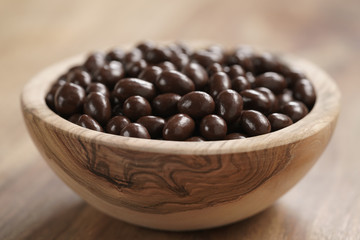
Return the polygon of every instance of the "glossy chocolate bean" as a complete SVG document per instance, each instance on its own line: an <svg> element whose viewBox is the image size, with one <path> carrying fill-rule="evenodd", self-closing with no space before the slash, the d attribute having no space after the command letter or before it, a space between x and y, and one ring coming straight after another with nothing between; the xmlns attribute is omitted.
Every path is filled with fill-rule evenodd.
<svg viewBox="0 0 360 240"><path fill-rule="evenodd" d="M123 78L125 74L124 68L121 62L116 61L112 61L107 64L104 65L98 69L94 75L95 75L95 81L99 82L105 85L110 89L114 89L113 88L117 82Z"/></svg>
<svg viewBox="0 0 360 240"><path fill-rule="evenodd" d="M84 88L86 88L91 82L91 75L87 72L81 69L76 69L72 71L70 71L67 75L67 81L78 85Z"/></svg>
<svg viewBox="0 0 360 240"><path fill-rule="evenodd" d="M165 61L169 61L171 57L171 52L168 48L164 47L154 47L146 52L145 56L145 60L149 63L154 64L158 64Z"/></svg>
<svg viewBox="0 0 360 240"><path fill-rule="evenodd" d="M121 130L120 135L123 136L128 137L141 138L150 139L151 137L146 128L140 124L138 123L130 123Z"/></svg>
<svg viewBox="0 0 360 240"><path fill-rule="evenodd" d="M54 84L53 84L50 90L47 94L45 98L46 103L49 108L53 110L55 110L55 94L58 88L66 83L66 81L61 79L60 79Z"/></svg>
<svg viewBox="0 0 360 240"><path fill-rule="evenodd" d="M245 74L245 72L243 68L239 65L233 65L231 66L227 69L225 71L231 80L232 79L233 79L239 76L244 76Z"/></svg>
<svg viewBox="0 0 360 240"><path fill-rule="evenodd" d="M223 72L218 72L214 74L213 74L209 81L209 94L214 98L221 92L228 89L231 89L231 81L227 74Z"/></svg>
<svg viewBox="0 0 360 240"><path fill-rule="evenodd" d="M223 59L223 57L220 53L212 51L200 50L198 50L192 54L191 59L196 62L203 66L205 68L207 68L214 63L222 63Z"/></svg>
<svg viewBox="0 0 360 240"><path fill-rule="evenodd" d="M284 114L278 113L273 113L268 116L268 119L271 125L271 131L276 131L280 129L284 128L291 125L293 123L292 119L288 116Z"/></svg>
<svg viewBox="0 0 360 240"><path fill-rule="evenodd" d="M108 52L107 53L105 57L105 59L109 62L113 61L117 61L119 62L123 61L125 54L125 53L122 49L118 48L115 48L113 49Z"/></svg>
<svg viewBox="0 0 360 240"><path fill-rule="evenodd" d="M140 49L143 54L147 54L145 53L147 52L155 47L155 43L151 41L147 40L145 41L143 41L137 44L136 47L136 48Z"/></svg>
<svg viewBox="0 0 360 240"><path fill-rule="evenodd" d="M88 115L86 114L82 114L79 118L76 124L82 127L97 131L102 132L103 132L103 129L99 123L94 119Z"/></svg>
<svg viewBox="0 0 360 240"><path fill-rule="evenodd" d="M271 125L268 119L261 112L253 110L244 110L241 115L240 124L241 129L248 135L251 136L255 136L265 134L270 132L271 130Z"/></svg>
<svg viewBox="0 0 360 240"><path fill-rule="evenodd" d="M243 102L242 98L239 93L233 90L230 89L220 92L216 99L216 104L217 114L225 120L225 121L229 123L235 121L241 114L241 112L243 108Z"/></svg>
<svg viewBox="0 0 360 240"><path fill-rule="evenodd" d="M105 56L103 53L99 52L95 52L91 54L90 54L86 60L84 64L85 69L90 73L93 74L99 70L105 63Z"/></svg>
<svg viewBox="0 0 360 240"><path fill-rule="evenodd" d="M261 112L266 114L270 113L270 112L272 108L272 103L267 96L263 93L253 89L248 89L243 91L239 94L241 95L243 99L244 109L248 110L253 109Z"/></svg>
<svg viewBox="0 0 360 240"><path fill-rule="evenodd" d="M181 96L177 94L171 93L164 93L166 94L161 94L155 97L152 102L152 108L154 113L160 116L164 117L168 117L178 113L178 103L181 98Z"/></svg>
<svg viewBox="0 0 360 240"><path fill-rule="evenodd" d="M75 124L77 124L78 121L82 114L76 113L78 114L74 114L69 117L68 120L69 121Z"/></svg>
<svg viewBox="0 0 360 240"><path fill-rule="evenodd" d="M132 122L126 117L124 116L114 116L107 122L106 127L106 132L109 133L117 135L120 135L121 130L129 124Z"/></svg>
<svg viewBox="0 0 360 240"><path fill-rule="evenodd" d="M112 110L112 116L122 116L124 115L122 111L122 109L123 103L119 104L113 104L112 107L113 105Z"/></svg>
<svg viewBox="0 0 360 240"><path fill-rule="evenodd" d="M301 119L306 115L308 114L308 109L306 106L306 105L299 101L290 101L282 106L281 111L283 113L290 117L294 123Z"/></svg>
<svg viewBox="0 0 360 240"><path fill-rule="evenodd" d="M277 69L278 69L278 61L272 54L265 52L263 53L259 53L253 54L251 58L252 64L254 69L253 70L257 75L260 74L267 72L273 71Z"/></svg>
<svg viewBox="0 0 360 240"><path fill-rule="evenodd" d="M177 54L173 54L171 57L171 61L176 67L178 71L180 71L188 64L190 60L188 55L183 53L179 53Z"/></svg>
<svg viewBox="0 0 360 240"><path fill-rule="evenodd" d="M163 118L155 116L143 116L137 120L137 124L138 123L144 126L148 131L150 135L153 139L157 139L162 137L162 132L165 124L165 120Z"/></svg>
<svg viewBox="0 0 360 240"><path fill-rule="evenodd" d="M226 134L225 140L230 140L241 139L245 139L246 137L246 135L241 133L232 133L227 135Z"/></svg>
<svg viewBox="0 0 360 240"><path fill-rule="evenodd" d="M185 140L187 141L192 142L204 142L205 141L202 137L196 136L194 136L192 137L189 138Z"/></svg>
<svg viewBox="0 0 360 240"><path fill-rule="evenodd" d="M181 95L183 95L187 93L195 90L195 86L191 79L190 79L185 75L177 71L163 71L159 78L157 80L155 84L157 88L158 89L163 93L175 93Z"/></svg>
<svg viewBox="0 0 360 240"><path fill-rule="evenodd" d="M238 76L232 79L232 89L238 92L240 92L244 90L252 88L248 80L243 76Z"/></svg>
<svg viewBox="0 0 360 240"><path fill-rule="evenodd" d="M178 105L178 109L180 113L183 113L188 115L193 118L198 119L210 114L214 112L215 108L215 103L213 99L210 95L205 92L199 91L194 91L185 95L179 100Z"/></svg>
<svg viewBox="0 0 360 240"><path fill-rule="evenodd" d="M293 96L293 92L292 91L288 89L284 89L284 91L280 94L276 96L278 105L279 107L279 109L285 104L288 102L289 102L294 100Z"/></svg>
<svg viewBox="0 0 360 240"><path fill-rule="evenodd" d="M281 72L284 77L285 77L287 84L288 88L292 88L294 85L298 80L306 78L305 74L299 69L295 67L291 66L288 66L283 64L281 67Z"/></svg>
<svg viewBox="0 0 360 240"><path fill-rule="evenodd" d="M278 94L280 93L286 88L287 84L285 78L281 75L277 73L273 72L267 72L265 73L260 75L256 77L255 84L256 87L265 87L269 89L276 94Z"/></svg>
<svg viewBox="0 0 360 240"><path fill-rule="evenodd" d="M130 63L130 62L134 62L138 61L142 59L143 55L140 49L136 48L133 49L125 54L122 62L126 65Z"/></svg>
<svg viewBox="0 0 360 240"><path fill-rule="evenodd" d="M156 81L160 76L162 72L162 69L160 67L156 66L147 66L139 75L139 79L140 79L144 80L153 84L155 84Z"/></svg>
<svg viewBox="0 0 360 240"><path fill-rule="evenodd" d="M105 97L110 98L110 94L108 89L104 84L96 82L92 83L91 83L87 86L86 91L87 95L88 94L92 92L97 92L103 94Z"/></svg>
<svg viewBox="0 0 360 240"><path fill-rule="evenodd" d="M293 89L294 93L294 98L304 103L307 107L311 109L312 108L314 104L316 99L316 95L315 90L311 82L307 79L301 79L295 82Z"/></svg>
<svg viewBox="0 0 360 240"><path fill-rule="evenodd" d="M199 126L200 132L203 137L208 140L219 140L224 139L227 133L227 125L224 119L216 115L206 115L201 121Z"/></svg>
<svg viewBox="0 0 360 240"><path fill-rule="evenodd" d="M159 64L156 65L162 69L162 71L166 71L177 70L177 68L172 62L166 61L164 62L163 62Z"/></svg>
<svg viewBox="0 0 360 240"><path fill-rule="evenodd" d="M224 70L224 69L221 64L218 63L214 63L210 65L207 69L208 75L211 76L216 73L219 72L223 72Z"/></svg>
<svg viewBox="0 0 360 240"><path fill-rule="evenodd" d="M268 112L270 113L275 112L276 112L280 109L279 108L277 101L277 98L273 92L269 89L264 87L259 87L254 89L254 90L258 91L266 95L269 100L271 104L271 107Z"/></svg>
<svg viewBox="0 0 360 240"><path fill-rule="evenodd" d="M163 139L168 140L182 141L187 139L188 138L193 134L195 127L195 123L193 119L189 116L185 114L177 114L168 119L168 120L165 124L163 131Z"/></svg>
<svg viewBox="0 0 360 240"><path fill-rule="evenodd" d="M247 79L251 86L251 87L255 87L255 83L256 79L252 72L247 72L245 75L246 79Z"/></svg>
<svg viewBox="0 0 360 240"><path fill-rule="evenodd" d="M121 80L115 85L113 93L113 97L117 98L120 102L122 102L126 99L132 96L138 95L143 97L150 101L154 98L156 94L155 87L152 83L139 79L135 78L126 78Z"/></svg>
<svg viewBox="0 0 360 240"><path fill-rule="evenodd" d="M95 120L101 124L103 124L107 122L110 118L112 113L111 108L110 100L105 96L102 94L98 92L92 92L85 98L84 105L83 109L84 113L90 116L95 119Z"/></svg>
<svg viewBox="0 0 360 240"><path fill-rule="evenodd" d="M65 83L65 84L59 87L56 91L54 100L56 112L62 115L67 116L80 112L81 108L82 108L85 97L85 91L81 86L71 83Z"/></svg>
<svg viewBox="0 0 360 240"><path fill-rule="evenodd" d="M125 66L126 76L129 77L138 77L138 76L147 66L147 64L145 60L144 59L140 59L140 60L127 63Z"/></svg>
<svg viewBox="0 0 360 240"><path fill-rule="evenodd" d="M184 67L182 72L187 76L194 82L195 86L196 89L199 90L203 89L204 87L208 82L209 81L207 72L206 71L200 64L193 62L190 63Z"/></svg>
<svg viewBox="0 0 360 240"><path fill-rule="evenodd" d="M122 111L124 115L133 121L135 121L141 117L143 116L150 115L152 111L150 103L143 97L139 96L132 96L127 99L124 102Z"/></svg>

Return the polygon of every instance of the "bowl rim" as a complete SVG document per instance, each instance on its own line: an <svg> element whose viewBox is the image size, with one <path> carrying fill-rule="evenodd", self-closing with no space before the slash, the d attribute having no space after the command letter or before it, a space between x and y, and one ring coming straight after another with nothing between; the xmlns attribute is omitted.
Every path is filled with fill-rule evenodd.
<svg viewBox="0 0 360 240"><path fill-rule="evenodd" d="M173 141L150 139L144 139L120 136L91 130L81 127L59 116L48 107L45 101L46 94L56 79L70 67L83 63L88 53L83 53L56 63L46 68L30 80L24 87L21 94L21 105L24 114L29 114L46 124L52 126L56 131L63 132L72 137L79 138L85 141L127 150L156 153L188 155L199 155L230 154L244 152L255 151L268 148L273 148L289 144L293 144L311 136L330 126L337 119L340 109L340 92L334 80L321 69L308 61L288 54L276 53L283 61L290 65L303 71L314 86L317 96L315 104L311 111L302 119L292 125L280 130L259 136L235 140L228 140L197 142ZM186 42L190 46L194 46L194 44ZM129 47L124 45L123 49L128 49ZM200 44L200 46L205 46L210 44ZM195 48L199 46L199 44L195 44ZM269 52L263 50L259 52Z"/></svg>

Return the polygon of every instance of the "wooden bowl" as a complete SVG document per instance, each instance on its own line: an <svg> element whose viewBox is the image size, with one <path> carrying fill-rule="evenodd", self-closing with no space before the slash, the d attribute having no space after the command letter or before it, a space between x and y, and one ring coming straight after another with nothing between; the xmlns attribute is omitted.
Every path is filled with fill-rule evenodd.
<svg viewBox="0 0 360 240"><path fill-rule="evenodd" d="M289 127L273 133L245 139L228 141L188 142L136 139L97 132L80 127L60 117L47 107L44 98L51 85L58 76L72 66L83 62L85 54L61 62L46 69L30 81L24 88L22 94L22 110L28 130L38 149L49 165L62 180L90 204L109 215L127 222L151 228L170 230L189 230L209 228L228 224L251 216L265 209L297 183L309 170L324 150L333 132L339 112L340 93L334 81L324 72L309 62L288 56L283 56L284 61L304 71L313 83L317 94L316 104L307 116Z"/></svg>

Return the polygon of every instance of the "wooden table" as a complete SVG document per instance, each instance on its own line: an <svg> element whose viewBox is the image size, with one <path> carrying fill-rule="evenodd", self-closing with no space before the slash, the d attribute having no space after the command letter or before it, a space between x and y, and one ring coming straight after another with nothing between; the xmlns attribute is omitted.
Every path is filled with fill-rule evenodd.
<svg viewBox="0 0 360 240"><path fill-rule="evenodd" d="M0 239L360 239L360 159L358 155L360 128L360 80L360 5L357 0L344 2L336 1L269 1L261 3L256 1L227 1L222 4L218 1L124 1L48 1L44 0L20 1L0 0L0 70L1 74L0 103L1 114L0 125ZM47 65L78 53L98 49L105 49L119 44L138 41L143 39L163 40L168 39L208 39L228 45L247 43L259 45L278 51L290 52L313 61L330 73L337 82L342 92L342 110L337 128L330 144L315 166L304 179L269 209L249 219L224 227L203 231L176 233L163 232L141 228L108 217L87 204L58 179L42 159L27 134L20 111L19 96L23 85L35 74Z"/></svg>

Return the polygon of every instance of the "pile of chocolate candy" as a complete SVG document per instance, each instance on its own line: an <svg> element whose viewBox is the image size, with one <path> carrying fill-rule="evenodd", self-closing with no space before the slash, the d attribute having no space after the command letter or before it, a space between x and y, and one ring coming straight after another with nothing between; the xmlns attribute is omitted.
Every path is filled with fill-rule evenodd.
<svg viewBox="0 0 360 240"><path fill-rule="evenodd" d="M284 63L274 54L257 52L245 45L226 51L221 46L213 45L203 49L192 49L181 43L159 45L145 40L126 53L121 48L113 49L107 53L97 52L90 54L82 65L72 67L54 83L46 96L46 103L56 113L74 123L89 129L130 137L182 141L205 141L239 139L269 133L291 125L305 116L312 108L316 99L314 87L307 77L300 71Z"/></svg>

